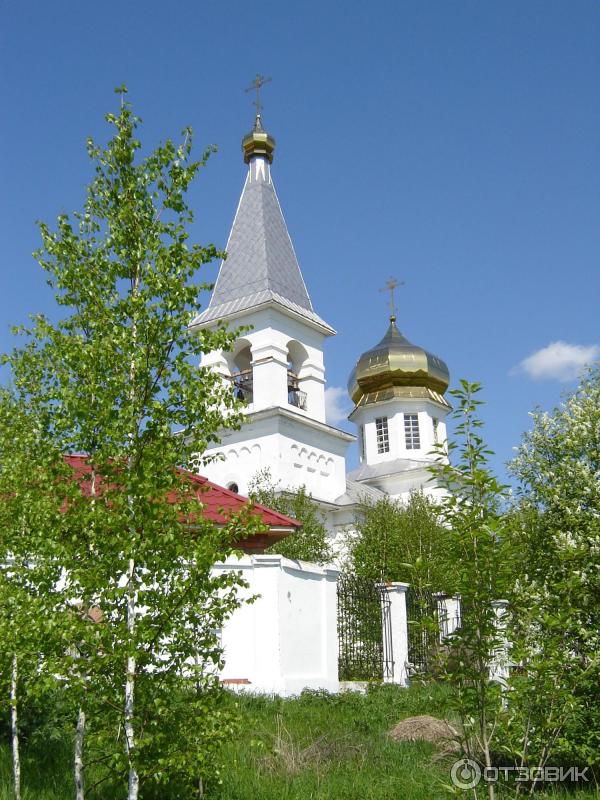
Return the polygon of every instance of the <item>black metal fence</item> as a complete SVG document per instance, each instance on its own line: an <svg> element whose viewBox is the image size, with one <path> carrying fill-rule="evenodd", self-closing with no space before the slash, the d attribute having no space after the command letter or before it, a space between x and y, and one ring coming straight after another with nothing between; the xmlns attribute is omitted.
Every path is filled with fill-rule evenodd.
<svg viewBox="0 0 600 800"><path fill-rule="evenodd" d="M392 675L393 661L390 609L391 603L385 586L364 578L348 574L339 576L337 585L338 605L339 680L381 680Z"/></svg>
<svg viewBox="0 0 600 800"><path fill-rule="evenodd" d="M421 674L430 672L436 668L436 662L448 646L448 639L461 625L461 617L462 611L460 602L447 603L450 598L442 594L409 586L406 597L408 632L408 669L411 674Z"/></svg>
<svg viewBox="0 0 600 800"><path fill-rule="evenodd" d="M431 670L435 656L438 651L440 636L438 601L432 592L428 590L420 590L410 585L406 593L408 640L408 669L410 674L421 674Z"/></svg>

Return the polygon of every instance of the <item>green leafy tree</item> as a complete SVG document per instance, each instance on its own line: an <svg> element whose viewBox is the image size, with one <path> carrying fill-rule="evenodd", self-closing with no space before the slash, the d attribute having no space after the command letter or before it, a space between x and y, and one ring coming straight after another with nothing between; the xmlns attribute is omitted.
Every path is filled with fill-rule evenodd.
<svg viewBox="0 0 600 800"><path fill-rule="evenodd" d="M514 644L513 659L520 665L511 682L509 736L512 749L527 763L544 766L549 760L587 765L597 769L600 765L600 714L597 700L600 681L600 561L598 557L600 537L600 370L598 366L585 375L576 391L551 413L534 411L532 428L526 435L510 468L520 482L518 502L506 534L514 557L512 568L516 579L511 599L514 610L510 634Z"/></svg>
<svg viewBox="0 0 600 800"><path fill-rule="evenodd" d="M119 112L105 117L114 132L105 149L90 140L87 148L95 170L81 213L59 216L55 231L41 223L42 247L36 255L60 308L59 323L37 315L29 328L20 330L26 342L5 358L11 368L16 403L33 422L46 460L32 452L31 471L39 470L51 511L42 513L19 470L13 472L14 498L25 498L20 550L29 552L36 567L28 579L36 594L46 597L49 620L58 622L68 646L57 651L56 675L67 676L75 702L79 740L74 759L82 758L84 729L88 762L94 761L104 783L126 780L129 800L136 800L143 782L146 797L158 786L181 785L179 796L202 792L203 780L215 770L211 756L231 725L219 710L216 672L221 656L216 631L236 604L236 575L211 578L210 569L256 521L246 514L219 529L202 517L202 499L182 468L195 468L209 440L217 440L220 428L239 426L240 416L230 390L212 371L197 367L202 352L228 348L236 335L223 329L188 331L207 285L196 281L197 269L218 255L216 248L189 244L188 227L193 218L184 195L209 156L192 160L192 131L185 130L180 146L168 141L143 157L136 131L140 122L127 104L123 87ZM178 740L156 750L170 725L177 726ZM48 566L61 567L63 580L57 582ZM81 461L63 459L69 453L85 454ZM11 503L13 530L20 510ZM91 609L99 610L93 625L88 616ZM187 702L171 702L183 694Z"/></svg>
<svg viewBox="0 0 600 800"><path fill-rule="evenodd" d="M450 392L458 401L452 416L458 421L455 430L456 440L449 444L449 453L438 445L438 462L431 470L446 491L440 506L441 518L448 529L449 556L455 564L455 587L461 598L462 616L460 628L452 636L456 664L447 676L454 689L453 697L463 732L463 747L468 757L481 759L486 767L492 766L494 735L502 709L499 684L490 679L490 664L493 653L504 647L493 602L503 597L506 587L505 560L502 547L503 520L501 510L506 488L500 485L489 469L488 460L491 454L480 432L483 423L477 414L481 401L476 398L482 386L462 380L459 389ZM495 797L494 783L489 783L486 790L491 800Z"/></svg>
<svg viewBox="0 0 600 800"><path fill-rule="evenodd" d="M49 652L57 638L48 617L46 595L40 591L60 581L61 567L39 557L41 550L27 534L28 523L35 518L37 529L47 530L50 518L56 519L56 503L49 503L39 479L45 456L35 427L10 391L2 389L0 393L0 702L0 708L10 708L10 737L12 752L14 797L21 797L20 714L22 709L43 692L44 681L48 678L45 661L40 663L40 654Z"/></svg>
<svg viewBox="0 0 600 800"><path fill-rule="evenodd" d="M282 489L273 482L270 470L266 468L256 474L250 483L249 493L252 500L280 512L297 520L302 523L302 528L285 539L271 546L268 550L292 559L297 559L322 564L328 563L332 560L333 554L322 515L318 506L304 487L294 490Z"/></svg>
<svg viewBox="0 0 600 800"><path fill-rule="evenodd" d="M353 573L378 581L396 581L407 582L418 588L451 593L455 590L453 582L454 572L448 557L448 543L449 531L440 521L436 503L421 492L412 492L407 503L399 502L387 497L374 502L365 499L358 510L355 520L356 533L348 538L350 566Z"/></svg>

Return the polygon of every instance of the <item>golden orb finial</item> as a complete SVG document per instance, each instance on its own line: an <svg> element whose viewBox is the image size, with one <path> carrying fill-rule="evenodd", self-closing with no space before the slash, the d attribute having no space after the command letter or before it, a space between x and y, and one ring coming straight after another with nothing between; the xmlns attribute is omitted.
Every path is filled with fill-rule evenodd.
<svg viewBox="0 0 600 800"><path fill-rule="evenodd" d="M267 159L269 163L272 163L275 144L275 139L264 130L262 124L262 105L260 95L260 89L267 83L271 81L271 77L266 77L260 74L257 74L251 85L245 91L247 92L256 91L256 99L252 102L256 110L253 130L246 135L242 141L242 146L245 163L249 163L253 157L262 157Z"/></svg>

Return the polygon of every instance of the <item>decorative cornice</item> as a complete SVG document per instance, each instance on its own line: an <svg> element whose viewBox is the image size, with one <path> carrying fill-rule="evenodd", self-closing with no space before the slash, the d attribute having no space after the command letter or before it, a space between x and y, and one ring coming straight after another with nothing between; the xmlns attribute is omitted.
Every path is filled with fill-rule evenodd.
<svg viewBox="0 0 600 800"><path fill-rule="evenodd" d="M278 406L273 407L254 412L249 413L246 418L250 422L256 422L273 417L279 416L294 422L300 421L309 427L319 432L332 436L349 443L356 441L356 436L314 419L297 412Z"/></svg>
<svg viewBox="0 0 600 800"><path fill-rule="evenodd" d="M392 403L398 400L417 403L424 400L432 403L438 407L446 413L451 410L452 407L440 393L433 390L428 387L393 386L376 392L371 392L366 394L361 397L349 416L350 420L359 409L378 404Z"/></svg>

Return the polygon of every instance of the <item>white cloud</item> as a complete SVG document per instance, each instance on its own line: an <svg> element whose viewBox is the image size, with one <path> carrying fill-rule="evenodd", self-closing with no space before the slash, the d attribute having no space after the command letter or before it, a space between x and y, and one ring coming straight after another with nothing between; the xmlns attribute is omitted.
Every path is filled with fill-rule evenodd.
<svg viewBox="0 0 600 800"><path fill-rule="evenodd" d="M561 341L556 341L533 353L518 364L511 372L516 373L524 373L534 380L553 379L565 382L576 379L585 367L600 357L600 348L597 344L588 346L571 344Z"/></svg>
<svg viewBox="0 0 600 800"><path fill-rule="evenodd" d="M332 386L325 389L325 402L326 420L331 425L336 425L346 420L347 416L351 409L346 388Z"/></svg>

